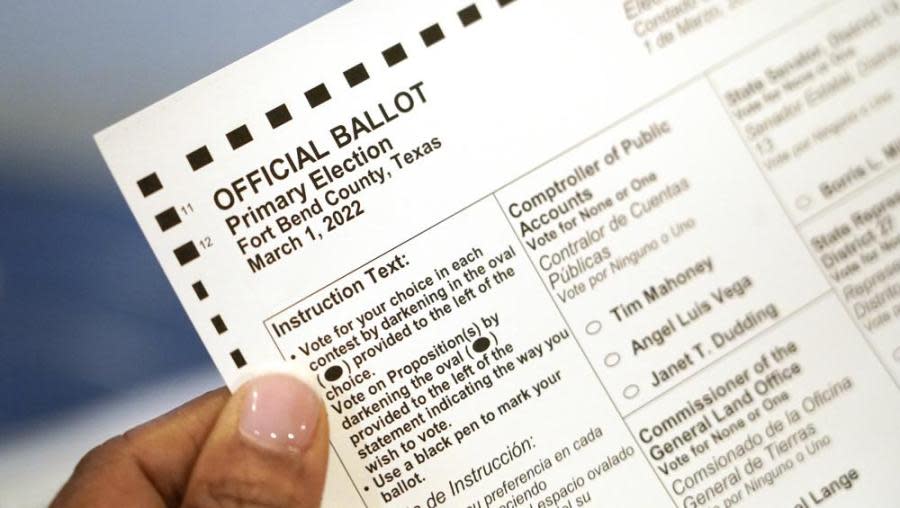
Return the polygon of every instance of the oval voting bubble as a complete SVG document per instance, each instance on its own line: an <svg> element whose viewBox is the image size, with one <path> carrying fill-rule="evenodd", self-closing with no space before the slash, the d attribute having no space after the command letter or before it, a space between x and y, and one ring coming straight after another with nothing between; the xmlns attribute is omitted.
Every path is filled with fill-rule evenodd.
<svg viewBox="0 0 900 508"><path fill-rule="evenodd" d="M640 393L640 389L637 385L633 384L627 386L623 391L623 395L628 399L633 399Z"/></svg>
<svg viewBox="0 0 900 508"><path fill-rule="evenodd" d="M341 377L343 373L343 367L336 365L330 367L325 371L324 376L327 381L332 382L337 380Z"/></svg>
<svg viewBox="0 0 900 508"><path fill-rule="evenodd" d="M585 329L586 332L591 335L594 335L598 333L602 330L602 324L599 320L594 320L586 324Z"/></svg>
<svg viewBox="0 0 900 508"><path fill-rule="evenodd" d="M613 352L606 355L604 362L607 367L614 367L620 362L621 358L618 353Z"/></svg>

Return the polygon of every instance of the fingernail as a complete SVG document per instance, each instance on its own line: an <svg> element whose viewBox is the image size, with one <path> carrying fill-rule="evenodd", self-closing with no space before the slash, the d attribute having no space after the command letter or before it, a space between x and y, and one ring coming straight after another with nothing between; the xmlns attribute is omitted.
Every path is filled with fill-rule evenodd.
<svg viewBox="0 0 900 508"><path fill-rule="evenodd" d="M306 450L311 443L316 430L320 413L320 399L310 387L295 377L283 374L276 374L259 377L248 382L248 392L245 397L239 423L240 432L247 439L258 446L277 451L301 452Z"/></svg>

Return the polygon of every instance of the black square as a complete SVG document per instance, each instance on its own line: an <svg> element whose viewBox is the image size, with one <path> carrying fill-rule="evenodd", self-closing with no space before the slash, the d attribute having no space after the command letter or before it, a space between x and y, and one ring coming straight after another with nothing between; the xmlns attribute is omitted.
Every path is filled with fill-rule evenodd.
<svg viewBox="0 0 900 508"><path fill-rule="evenodd" d="M155 217L160 229L164 232L173 227L181 223L181 220L175 208L171 206L170 208L160 213Z"/></svg>
<svg viewBox="0 0 900 508"><path fill-rule="evenodd" d="M245 366L247 363L243 355L239 349L231 351L230 355L236 366L239 369Z"/></svg>
<svg viewBox="0 0 900 508"><path fill-rule="evenodd" d="M514 2L516 0L498 0L498 3L500 7L504 7Z"/></svg>
<svg viewBox="0 0 900 508"><path fill-rule="evenodd" d="M271 110L266 113L267 118L272 128L274 129L292 120L292 116L289 110L285 104L283 104Z"/></svg>
<svg viewBox="0 0 900 508"><path fill-rule="evenodd" d="M199 301L200 300L204 300L209 296L207 291L202 281L198 281L191 285Z"/></svg>
<svg viewBox="0 0 900 508"><path fill-rule="evenodd" d="M174 251L175 256L179 263L183 266L199 257L199 253L194 243L192 242L188 242L177 248Z"/></svg>
<svg viewBox="0 0 900 508"><path fill-rule="evenodd" d="M253 138L249 130L245 124L239 127L226 134L228 140L233 149L237 149L253 140Z"/></svg>
<svg viewBox="0 0 900 508"><path fill-rule="evenodd" d="M305 95L310 107L314 108L331 99L330 93L324 84L321 84L305 92Z"/></svg>
<svg viewBox="0 0 900 508"><path fill-rule="evenodd" d="M438 42L444 38L444 34L438 23L435 23L420 32L420 35L426 47L430 46Z"/></svg>
<svg viewBox="0 0 900 508"><path fill-rule="evenodd" d="M143 196L146 197L163 188L163 186L156 173L151 173L151 174L137 181L137 184Z"/></svg>
<svg viewBox="0 0 900 508"><path fill-rule="evenodd" d="M467 26L481 19L481 15L480 12L474 3L458 12L458 16L463 26Z"/></svg>
<svg viewBox="0 0 900 508"><path fill-rule="evenodd" d="M384 59L388 66L393 66L407 58L407 55L404 49L400 43L398 43L382 52Z"/></svg>
<svg viewBox="0 0 900 508"><path fill-rule="evenodd" d="M187 155L187 159L192 169L195 171L207 165L213 161L211 154L206 146L203 146Z"/></svg>
<svg viewBox="0 0 900 508"><path fill-rule="evenodd" d="M220 315L215 315L211 320L212 323L215 329L220 335L226 332L228 329L224 322L224 321Z"/></svg>
<svg viewBox="0 0 900 508"><path fill-rule="evenodd" d="M344 76L349 86L353 87L369 79L369 75L364 65L361 63L343 72Z"/></svg>

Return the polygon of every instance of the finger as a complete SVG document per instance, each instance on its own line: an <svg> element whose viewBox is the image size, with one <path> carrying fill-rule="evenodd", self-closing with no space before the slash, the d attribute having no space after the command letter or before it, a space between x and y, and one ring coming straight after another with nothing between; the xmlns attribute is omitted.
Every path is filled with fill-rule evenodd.
<svg viewBox="0 0 900 508"><path fill-rule="evenodd" d="M251 506L315 508L320 504L328 457L328 423L322 401L310 387L293 376L282 374L274 374L251 380L238 390L223 410L200 455L192 473L183 505L187 507L226 506Z"/></svg>
<svg viewBox="0 0 900 508"><path fill-rule="evenodd" d="M80 461L68 482L64 485L51 506L58 508L81 506L166 506L177 505L183 497L192 467L230 394L224 387L195 399L168 413L113 438L92 450Z"/></svg>

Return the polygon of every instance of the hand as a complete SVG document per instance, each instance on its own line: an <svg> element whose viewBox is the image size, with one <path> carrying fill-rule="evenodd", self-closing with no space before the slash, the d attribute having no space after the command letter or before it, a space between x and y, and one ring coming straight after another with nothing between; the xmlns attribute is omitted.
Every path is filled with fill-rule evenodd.
<svg viewBox="0 0 900 508"><path fill-rule="evenodd" d="M314 508L320 505L328 457L328 422L321 399L306 385L292 376L278 374L261 377L244 384L233 396L224 388L208 393L164 415L113 438L89 452L77 465L73 474L52 503L53 508L84 507L166 506L209 507L253 506Z"/></svg>

